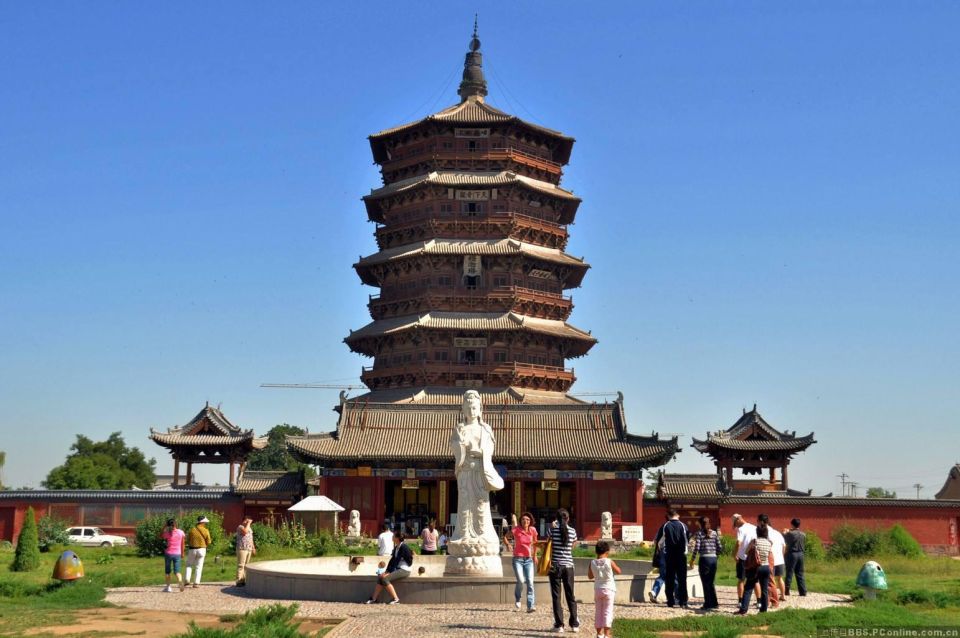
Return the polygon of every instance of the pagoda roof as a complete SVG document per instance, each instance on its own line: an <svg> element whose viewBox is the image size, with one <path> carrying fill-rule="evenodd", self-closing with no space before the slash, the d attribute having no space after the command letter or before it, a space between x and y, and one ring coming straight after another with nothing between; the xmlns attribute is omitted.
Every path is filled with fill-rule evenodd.
<svg viewBox="0 0 960 638"><path fill-rule="evenodd" d="M563 165L569 161L575 139L558 131L525 121L492 106L480 98L472 97L413 122L386 129L369 136L374 159L379 165L390 160L386 147L385 140L396 134L406 132L418 127L435 123L450 125L494 125L515 124L545 136L554 138L559 142L557 160Z"/></svg>
<svg viewBox="0 0 960 638"><path fill-rule="evenodd" d="M767 451L800 452L816 442L813 433L800 437L796 437L796 432L779 431L767 422L754 407L751 411L746 412L727 430L707 434L707 439L693 438L692 447L702 453L708 453L718 451Z"/></svg>
<svg viewBox="0 0 960 638"><path fill-rule="evenodd" d="M583 354L598 341L589 334L562 321L531 317L510 312L504 313L430 312L425 314L404 316L374 321L360 329L351 333L344 341L356 351L363 351L358 342L368 338L375 338L417 329L440 330L456 330L486 332L511 331L525 331L553 336L579 343Z"/></svg>
<svg viewBox="0 0 960 638"><path fill-rule="evenodd" d="M472 172L454 171L435 171L397 181L376 189L372 189L370 193L362 198L367 208L368 217L375 221L382 221L382 213L375 203L384 198L430 185L449 187L494 188L500 186L517 185L542 194L567 202L571 210L561 223L568 223L572 221L576 208L582 200L571 192L549 182L539 180L509 171L476 171Z"/></svg>
<svg viewBox="0 0 960 638"><path fill-rule="evenodd" d="M378 252L360 259L354 266L364 283L371 285L378 285L378 281L367 272L368 267L395 261L413 258L423 255L447 255L514 256L519 255L560 265L574 268L582 274L574 280L578 286L590 265L583 260L574 257L557 248L549 248L512 239L484 240L467 240L438 238L403 245Z"/></svg>
<svg viewBox="0 0 960 638"><path fill-rule="evenodd" d="M166 432L160 432L151 427L150 439L164 447L219 447L248 446L252 449L261 449L267 445L267 437L256 437L252 429L244 430L235 425L218 409L208 403L196 416L184 425L168 428Z"/></svg>
<svg viewBox="0 0 960 638"><path fill-rule="evenodd" d="M348 398L344 397L344 401L354 404L382 403L451 405L461 406L465 388L442 386L424 386L373 390L357 396ZM587 403L571 395L561 392L538 390L509 386L511 387L487 387L473 388L480 394L483 405L490 406L521 404L545 405L558 404L569 404L582 405Z"/></svg>
<svg viewBox="0 0 960 638"><path fill-rule="evenodd" d="M507 404L485 407L484 420L492 427L496 440L495 463L519 463L554 464L566 462L643 467L663 465L679 451L677 437L662 440L658 435L640 436L627 433L621 402L601 404ZM453 460L449 445L450 434L460 415L460 405L440 404L407 404L346 401L340 405L341 412L336 431L324 434L286 437L288 448L296 457L310 463L359 462L379 463L424 462L441 467L452 467Z"/></svg>

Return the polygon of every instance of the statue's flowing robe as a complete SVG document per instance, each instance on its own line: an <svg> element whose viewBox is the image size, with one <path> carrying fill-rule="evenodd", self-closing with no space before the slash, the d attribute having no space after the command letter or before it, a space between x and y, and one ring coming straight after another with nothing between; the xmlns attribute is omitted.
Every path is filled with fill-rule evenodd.
<svg viewBox="0 0 960 638"><path fill-rule="evenodd" d="M487 543L499 545L499 538L493 525L490 511L489 492L503 489L504 482L495 469L492 462L495 440L491 427L482 421L474 424L459 423L454 429L450 441L455 461L455 471L458 488L458 517L456 529L452 541L458 541L483 538Z"/></svg>

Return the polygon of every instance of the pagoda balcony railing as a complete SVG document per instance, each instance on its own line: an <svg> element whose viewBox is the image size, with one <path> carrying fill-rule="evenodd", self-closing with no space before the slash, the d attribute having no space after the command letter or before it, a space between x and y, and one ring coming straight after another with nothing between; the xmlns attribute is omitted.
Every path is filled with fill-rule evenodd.
<svg viewBox="0 0 960 638"><path fill-rule="evenodd" d="M576 379L573 368L518 362L505 362L483 363L420 361L394 365L376 364L372 367L363 367L360 379L371 388L403 378L413 383L452 383L459 378L486 381L491 385L500 385L504 383L516 383L528 386L540 386L546 388L567 389Z"/></svg>
<svg viewBox="0 0 960 638"><path fill-rule="evenodd" d="M557 306L566 309L572 309L572 296L518 286L504 286L487 289L466 290L462 289L427 288L414 291L407 290L369 295L368 305L372 310L375 305L389 303L404 303L421 300L427 307L441 306L460 307L475 307L487 301L498 308L512 307L513 303L528 302Z"/></svg>
<svg viewBox="0 0 960 638"><path fill-rule="evenodd" d="M385 170L395 171L421 163L440 162L472 161L481 160L501 161L508 160L550 173L558 176L562 174L562 165L549 159L536 155L515 147L504 147L478 148L472 151L464 150L438 150L436 146L432 145L410 155L389 161L383 165Z"/></svg>
<svg viewBox="0 0 960 638"><path fill-rule="evenodd" d="M421 225L427 222L440 225L467 229L483 224L514 224L543 232L567 236L567 225L554 221L546 220L527 215L521 213L497 211L498 212L469 214L465 213L421 213L384 225L378 220L377 235L385 231L397 231Z"/></svg>

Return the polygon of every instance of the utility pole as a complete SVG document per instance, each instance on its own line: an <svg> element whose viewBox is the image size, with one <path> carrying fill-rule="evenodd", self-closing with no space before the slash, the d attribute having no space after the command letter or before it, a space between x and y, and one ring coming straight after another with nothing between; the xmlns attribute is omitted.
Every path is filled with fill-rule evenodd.
<svg viewBox="0 0 960 638"><path fill-rule="evenodd" d="M857 497L857 493L858 483L854 482L850 482L849 484L851 489L851 493L852 497L856 498Z"/></svg>
<svg viewBox="0 0 960 638"><path fill-rule="evenodd" d="M913 486L917 491L917 498L919 501L920 495L920 489L924 486L919 483L914 483Z"/></svg>
<svg viewBox="0 0 960 638"><path fill-rule="evenodd" d="M847 496L847 484L846 479L850 476L845 473L841 473L840 475L836 475L840 478L842 486L842 493L841 491L842 496Z"/></svg>

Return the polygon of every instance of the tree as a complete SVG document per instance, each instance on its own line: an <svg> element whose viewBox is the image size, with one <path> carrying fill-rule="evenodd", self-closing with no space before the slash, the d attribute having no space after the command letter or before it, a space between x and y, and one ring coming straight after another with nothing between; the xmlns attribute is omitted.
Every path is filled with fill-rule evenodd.
<svg viewBox="0 0 960 638"><path fill-rule="evenodd" d="M22 528L18 538L14 559L10 570L17 572L33 571L40 565L40 553L38 541L38 533L35 515L33 509L28 507Z"/></svg>
<svg viewBox="0 0 960 638"><path fill-rule="evenodd" d="M96 442L82 435L77 435L77 441L73 444L64 464L52 469L42 484L49 489L129 489L134 486L147 489L153 486L155 479L156 460L147 460L142 452L136 447L128 448L119 432L113 432L106 441Z"/></svg>
<svg viewBox="0 0 960 638"><path fill-rule="evenodd" d="M896 498L896 493L888 491L881 487L871 487L867 489L866 496L868 498Z"/></svg>
<svg viewBox="0 0 960 638"><path fill-rule="evenodd" d="M291 456L287 449L285 440L286 436L304 435L306 431L302 428L284 423L275 426L268 432L268 444L264 449L255 451L250 455L246 468L252 470L304 470L307 477L312 477L316 473L311 466L299 462Z"/></svg>

